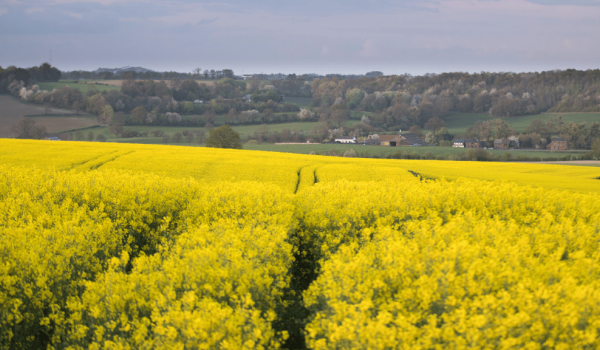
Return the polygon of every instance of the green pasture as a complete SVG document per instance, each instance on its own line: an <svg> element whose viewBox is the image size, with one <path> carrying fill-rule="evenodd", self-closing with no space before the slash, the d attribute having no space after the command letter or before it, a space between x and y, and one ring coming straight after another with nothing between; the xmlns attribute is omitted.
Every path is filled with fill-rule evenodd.
<svg viewBox="0 0 600 350"><path fill-rule="evenodd" d="M515 128L516 131L520 133L525 131L526 127L535 119L546 120L560 116L561 114L563 122L567 123L571 122L578 123L587 122L589 125L595 121L600 123L600 113L544 113L542 114L507 118L503 118L508 124ZM453 135L465 135L468 127L474 126L477 121L487 121L485 120L495 119L484 113L469 113L451 112L449 117L445 121L449 133ZM424 132L432 131L424 128Z"/></svg>
<svg viewBox="0 0 600 350"><path fill-rule="evenodd" d="M64 86L68 86L74 89L78 90L84 94L87 94L88 90L88 84L83 82L74 82L71 80L62 80L57 82L41 82L37 84L40 90L44 90L51 91L54 89L59 89ZM117 86L104 85L94 84L94 89L98 91L120 91L121 88Z"/></svg>
<svg viewBox="0 0 600 350"><path fill-rule="evenodd" d="M124 126L124 130L133 130L142 133L147 132L149 133L155 130L160 130L165 134L171 136L178 132L189 131L195 132L199 130L204 130L207 137L208 135L208 130L200 127L172 126ZM82 130L86 135L91 129L95 134L102 133L108 139L106 141L140 143L162 143L162 137L132 138L118 138L111 134L106 126ZM291 122L293 123L270 124L266 124L268 132L280 132L286 128L292 131L310 133L314 126L321 124L318 122ZM248 135L254 135L255 132L263 130L263 125L245 125L241 126L232 126L233 130L240 134L243 140ZM344 125L349 126L356 123L355 121L347 121Z"/></svg>
<svg viewBox="0 0 600 350"><path fill-rule="evenodd" d="M523 132L525 129L533 120L538 119L545 120L558 117L560 114L564 123L568 123L572 122L577 123L587 122L589 125L595 121L600 123L600 113L544 113L544 114L511 118L506 119L507 123L514 127L517 132Z"/></svg>
<svg viewBox="0 0 600 350"><path fill-rule="evenodd" d="M162 136L158 137L154 137L150 134L146 137L139 137L127 138L117 137L109 132L109 128L106 126L96 126L79 130L83 133L85 141L87 140L87 136L90 131L94 134L94 141L98 135L101 134L105 136L107 142L130 143L139 144L164 144ZM190 131L195 132L199 130L204 130L203 128L183 127L144 127L125 127L125 130L135 130L139 132L151 131L159 129L165 131L163 132L171 138L168 144L177 144L176 142L172 140L172 136L177 132ZM184 137L179 144L181 145L194 146L198 146L195 140L191 144L186 142ZM70 134L75 135L75 130ZM205 136L209 136L207 132Z"/></svg>
<svg viewBox="0 0 600 350"><path fill-rule="evenodd" d="M265 124L269 132L280 132L285 129L288 129L292 131L310 133L314 127L320 125L322 122L289 122L291 123L269 124ZM241 135L242 137L246 135L253 135L257 131L261 130L265 127L261 125L244 125L242 126L232 126L232 129ZM350 127L356 123L356 121L349 120L345 122L344 121L343 126Z"/></svg>
<svg viewBox="0 0 600 350"><path fill-rule="evenodd" d="M284 103L292 103L297 105L300 107L305 108L309 106L312 102L312 98L296 97L285 97L284 99Z"/></svg>

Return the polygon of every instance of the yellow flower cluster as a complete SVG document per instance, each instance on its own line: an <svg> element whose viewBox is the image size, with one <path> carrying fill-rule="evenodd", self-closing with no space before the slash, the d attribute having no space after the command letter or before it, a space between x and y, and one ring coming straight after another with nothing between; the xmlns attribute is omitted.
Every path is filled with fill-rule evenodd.
<svg viewBox="0 0 600 350"><path fill-rule="evenodd" d="M0 166L0 278L1 282L0 307L4 314L0 319L0 344L7 344L7 348L38 347L40 339L54 340L63 324L66 300L81 293L85 280L94 280L105 268L110 258L121 252L128 252L133 256L153 253L174 234L181 221L180 213L195 194L180 181L161 179L154 175L134 176L113 171L84 173L32 170Z"/></svg>
<svg viewBox="0 0 600 350"><path fill-rule="evenodd" d="M289 196L276 187L241 183L219 191L203 193L199 199L194 201L185 215L189 219L183 224L189 229L158 254L137 258L130 273L126 268L129 258L125 253L121 259L114 258L108 271L96 281L85 283L86 290L80 299L69 304L71 316L68 320L70 327L65 343L72 349L101 348L127 349L140 348L261 349L278 348L287 335L285 331L276 334L271 324L277 319L276 309L283 303L283 291L289 284L289 271L292 261L292 247L286 240L294 209L289 203Z"/></svg>
<svg viewBox="0 0 600 350"><path fill-rule="evenodd" d="M315 187L303 193L304 198L338 197L347 199L346 205L339 202L327 208L303 206L301 221L305 238L321 263L320 275L304 294L305 305L311 310L311 318L306 327L308 346L315 349L429 349L464 348L483 349L502 348L555 349L596 348L600 347L600 198L596 195L583 195L514 185L467 180L452 182L439 181L420 184L402 183L395 189L391 186L343 183ZM367 206L356 205L365 196L378 198Z"/></svg>
<svg viewBox="0 0 600 350"><path fill-rule="evenodd" d="M174 348L225 349L278 348L301 333L295 326L302 323L307 347L315 349L354 348L393 349L499 348L558 349L600 348L600 184L598 168L528 164L355 159L186 147L38 141L0 140L0 349L48 348L93 349Z"/></svg>
<svg viewBox="0 0 600 350"><path fill-rule="evenodd" d="M217 345L223 348L275 348L287 337L285 332L276 333L272 326L278 307L283 304L282 295L289 282L293 248L286 240L293 216L292 195L277 186L257 183L219 183L204 185L192 180L177 180L149 174L133 175L111 170L89 172L38 170L0 166L0 319L0 348L42 348L49 344L59 347L88 348L116 348L178 346L209 348Z"/></svg>

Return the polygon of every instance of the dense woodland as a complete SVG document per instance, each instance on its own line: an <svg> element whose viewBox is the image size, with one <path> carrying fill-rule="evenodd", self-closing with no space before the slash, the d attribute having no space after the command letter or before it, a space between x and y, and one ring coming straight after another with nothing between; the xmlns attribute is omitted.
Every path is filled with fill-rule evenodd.
<svg viewBox="0 0 600 350"><path fill-rule="evenodd" d="M14 66L10 66L5 69L0 66L0 93L9 93L8 86L14 81L22 81L24 86L38 82L47 82L58 81L61 77L61 71L47 63L44 63L38 67L24 68L19 68Z"/></svg>
<svg viewBox="0 0 600 350"><path fill-rule="evenodd" d="M312 131L324 139L341 133L358 135L373 132L390 132L410 129L419 135L421 128L433 130L423 137L431 144L446 144L455 137L476 137L487 140L514 135L509 118L546 112L600 112L600 70L573 70L526 73L446 73L438 75L430 74L423 76L379 76L341 79L336 76L318 78L290 75L283 79L242 81L227 77L207 83L196 79L143 80L131 78L124 80L120 91L98 91L89 83L87 95L67 86L50 92L40 91L35 82L56 81L62 77L59 70L46 63L38 67L0 69L0 92L7 92L31 102L58 107L75 109L96 115L102 124L116 125L117 132L125 125L174 125L197 126L214 125L219 115L226 124L263 124L299 121L322 121L323 125ZM524 136L524 145L537 145L536 140L556 135L567 137L574 148L589 148L596 137L597 125L566 124L556 119L540 121L531 124ZM444 119L453 111L471 113L487 113L496 119L474 125L463 135L449 135L445 129ZM297 105L281 102L284 96L312 98L311 106L300 114ZM353 130L342 129L343 122L354 112L369 112ZM223 70L228 76L234 76L231 70Z"/></svg>
<svg viewBox="0 0 600 350"><path fill-rule="evenodd" d="M342 80L335 78L314 80L311 85L314 106L344 103L348 109L357 109L382 113L388 124L392 124L423 125L432 117L443 117L450 111L473 113L488 113L492 116L502 118L550 112L600 112L600 70L578 71L574 70L533 73L489 73L483 72L479 74L459 73L448 73L415 77L407 76L385 76L352 80Z"/></svg>

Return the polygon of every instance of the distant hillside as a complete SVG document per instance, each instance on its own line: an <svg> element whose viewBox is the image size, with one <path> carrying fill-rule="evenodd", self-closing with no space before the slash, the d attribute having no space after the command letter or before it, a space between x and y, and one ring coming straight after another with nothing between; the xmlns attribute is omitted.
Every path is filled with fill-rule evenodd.
<svg viewBox="0 0 600 350"><path fill-rule="evenodd" d="M120 74L124 72L127 72L132 71L138 73L142 73L155 72L152 70L141 67L136 67L124 66L126 67L116 68L99 68L92 72L97 74L100 73L104 73L109 72L115 74Z"/></svg>

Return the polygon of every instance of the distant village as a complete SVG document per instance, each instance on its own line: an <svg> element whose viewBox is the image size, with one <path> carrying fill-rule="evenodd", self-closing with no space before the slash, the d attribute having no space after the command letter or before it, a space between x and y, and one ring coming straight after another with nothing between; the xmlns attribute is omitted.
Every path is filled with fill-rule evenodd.
<svg viewBox="0 0 600 350"><path fill-rule="evenodd" d="M428 146L425 140L410 132L406 132L395 135L384 135L372 134L365 138L359 139L355 137L339 137L334 140L335 143L350 144L361 144L392 147L405 146ZM486 141L482 141L474 138L469 139L455 139L451 147L458 148L481 149L488 149ZM513 135L512 137L500 139L494 139L493 149L507 150L519 148L519 138ZM568 149L567 138L554 138L547 144L546 149L550 151L564 151Z"/></svg>

